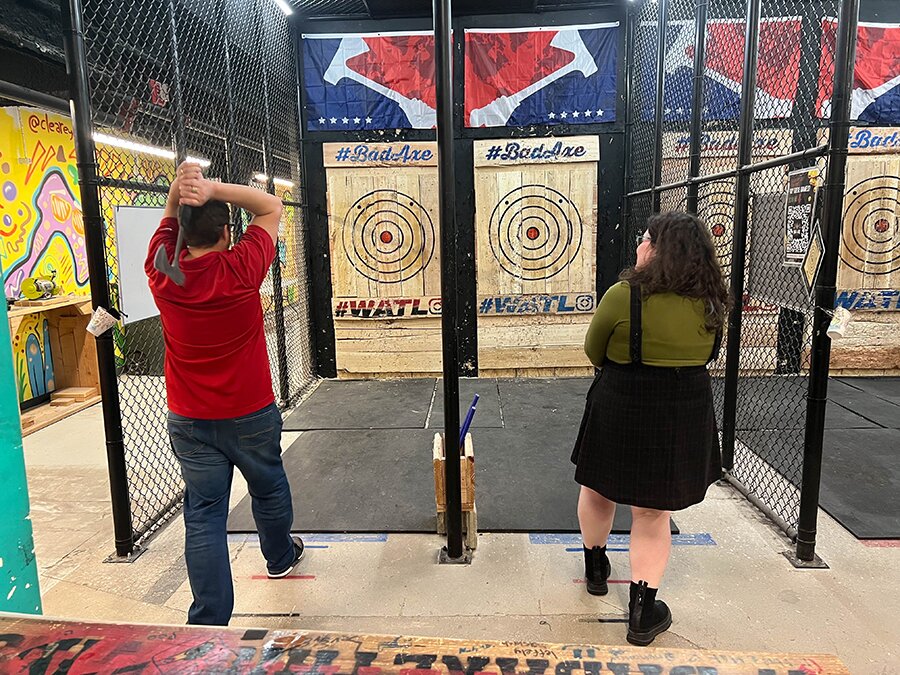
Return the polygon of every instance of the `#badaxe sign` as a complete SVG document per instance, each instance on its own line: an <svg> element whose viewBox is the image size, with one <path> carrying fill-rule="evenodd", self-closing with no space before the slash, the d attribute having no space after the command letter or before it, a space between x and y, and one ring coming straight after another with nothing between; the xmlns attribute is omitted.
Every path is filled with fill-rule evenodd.
<svg viewBox="0 0 900 675"><path fill-rule="evenodd" d="M771 129L769 130L755 130L753 140L753 157L778 157L792 152L793 132L787 129ZM739 131L711 131L700 133L700 152L702 158L717 157L737 157L740 138ZM663 159L686 159L690 157L692 135L688 131L663 134Z"/></svg>

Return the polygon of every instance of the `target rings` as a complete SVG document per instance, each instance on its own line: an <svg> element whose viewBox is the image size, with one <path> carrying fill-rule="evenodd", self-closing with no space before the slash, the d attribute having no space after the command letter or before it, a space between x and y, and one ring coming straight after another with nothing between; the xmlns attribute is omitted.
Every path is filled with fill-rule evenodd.
<svg viewBox="0 0 900 675"><path fill-rule="evenodd" d="M435 247L435 234L433 222L427 211L420 203L410 196L394 190L375 190L364 195L351 206L345 215L342 233L342 243L348 259L355 270L368 279L381 283L398 283L411 279L428 265L433 256Z"/></svg>
<svg viewBox="0 0 900 675"><path fill-rule="evenodd" d="M526 280L539 280L551 278L567 267L577 256L582 242L583 232L582 219L576 207L565 195L549 187L538 185L526 185L514 189L501 198L491 214L489 228L489 239L492 252L502 269L514 277Z"/></svg>
<svg viewBox="0 0 900 675"><path fill-rule="evenodd" d="M841 259L847 265L858 272L877 275L889 274L900 269L900 197L900 178L892 176L879 176L866 179L858 183L847 192L842 239Z"/></svg>
<svg viewBox="0 0 900 675"><path fill-rule="evenodd" d="M711 235L718 260L726 275L731 264L732 240L732 233L735 211L735 199L732 185L719 181L703 188L698 196L697 217L705 223ZM687 197L680 201L680 209L687 211Z"/></svg>

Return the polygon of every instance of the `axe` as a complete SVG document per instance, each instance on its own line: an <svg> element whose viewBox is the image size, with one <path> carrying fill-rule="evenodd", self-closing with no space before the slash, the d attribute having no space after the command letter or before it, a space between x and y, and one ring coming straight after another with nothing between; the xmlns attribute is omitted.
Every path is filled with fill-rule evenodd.
<svg viewBox="0 0 900 675"><path fill-rule="evenodd" d="M189 223L192 215L192 207L185 205L180 205L178 215L179 226L173 258L171 262L168 259L164 245L160 245L156 252L154 260L154 265L155 269L169 277L175 283L181 287L184 283L184 274L180 267L179 261L180 257L180 253L183 247L183 235L186 224Z"/></svg>
<svg viewBox="0 0 900 675"><path fill-rule="evenodd" d="M347 66L347 60L367 52L371 49L361 37L344 37L336 53L324 74L324 80L330 84L335 85L344 78L357 82L397 103L415 128L429 128L436 125L436 111L421 100L409 98L353 70Z"/></svg>
<svg viewBox="0 0 900 675"><path fill-rule="evenodd" d="M558 49L572 53L574 57L569 63L512 95L499 97L483 107L471 111L469 127L495 126L505 126L515 110L526 98L568 74L574 72L580 72L587 78L597 72L598 68L594 59L587 48L577 30L559 31L549 44Z"/></svg>

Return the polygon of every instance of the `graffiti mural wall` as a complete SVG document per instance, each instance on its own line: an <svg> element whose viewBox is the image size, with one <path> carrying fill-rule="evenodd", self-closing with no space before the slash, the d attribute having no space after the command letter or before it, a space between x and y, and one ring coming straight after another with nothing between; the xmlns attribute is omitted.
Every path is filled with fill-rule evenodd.
<svg viewBox="0 0 900 675"><path fill-rule="evenodd" d="M0 112L0 215L0 261L6 297L18 297L23 279L36 274L56 273L56 280L62 293L89 294L87 263L71 121L67 118L31 108L2 108Z"/></svg>
<svg viewBox="0 0 900 675"><path fill-rule="evenodd" d="M6 298L19 298L23 280L32 276L54 276L61 294L89 295L87 262L72 127L68 118L37 109L10 107L0 109L0 267ZM12 337L17 389L20 403L48 394L54 390L53 362L46 315L37 312L23 319Z"/></svg>
<svg viewBox="0 0 900 675"><path fill-rule="evenodd" d="M29 314L22 320L12 340L17 390L19 401L23 402L49 394L55 389L53 365L51 356L49 329L49 323L44 313Z"/></svg>

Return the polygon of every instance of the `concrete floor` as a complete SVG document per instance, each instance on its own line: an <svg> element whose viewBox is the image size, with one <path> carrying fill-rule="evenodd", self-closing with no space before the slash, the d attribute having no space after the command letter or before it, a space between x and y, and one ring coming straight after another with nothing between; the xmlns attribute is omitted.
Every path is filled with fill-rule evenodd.
<svg viewBox="0 0 900 675"><path fill-rule="evenodd" d="M265 570L255 537L232 536L230 545L237 597L233 625L280 627L468 638L624 644L624 608L627 604L627 583L614 583L605 599L588 596L581 582L582 558L578 541L520 534L482 535L472 567L438 567L435 562L441 539L431 535L392 535L385 537L307 537L308 557L291 579L272 581L262 578ZM653 646L780 652L836 653L855 674L900 673L900 623L895 619L900 587L900 541L866 546L821 511L818 550L829 570L795 570L782 555L790 543L735 490L713 485L706 502L678 515L681 531L660 596L673 608L674 624ZM147 551L132 564L103 563L114 550L100 408L94 407L24 439L44 610L47 615L93 620L183 623L190 598L183 558L183 524L179 515L150 542ZM628 582L627 538L610 553L615 581ZM232 498L233 505L246 493L246 486L237 479ZM299 435L285 433L284 448Z"/></svg>

